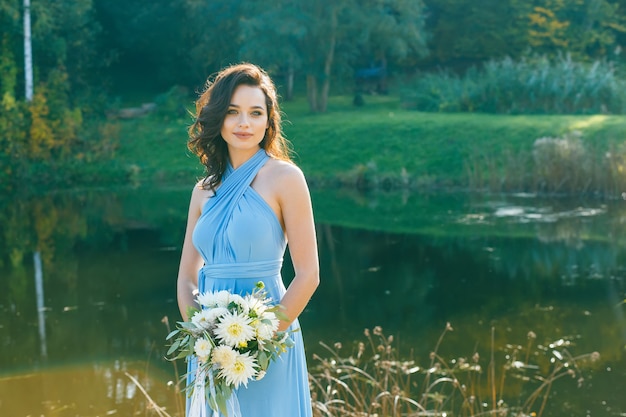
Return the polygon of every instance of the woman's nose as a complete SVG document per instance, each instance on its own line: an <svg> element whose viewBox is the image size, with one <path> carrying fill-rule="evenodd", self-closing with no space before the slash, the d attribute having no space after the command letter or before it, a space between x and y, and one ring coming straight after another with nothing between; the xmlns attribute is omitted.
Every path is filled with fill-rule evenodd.
<svg viewBox="0 0 626 417"><path fill-rule="evenodd" d="M242 114L239 119L239 125L246 126L249 124L248 117L244 114Z"/></svg>

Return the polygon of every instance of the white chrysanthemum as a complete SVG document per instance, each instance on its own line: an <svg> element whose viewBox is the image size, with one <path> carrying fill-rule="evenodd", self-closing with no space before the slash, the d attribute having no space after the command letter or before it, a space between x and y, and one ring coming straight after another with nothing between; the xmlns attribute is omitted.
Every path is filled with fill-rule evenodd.
<svg viewBox="0 0 626 417"><path fill-rule="evenodd" d="M226 345L234 347L240 346L251 340L255 337L255 331L251 325L250 326L251 319L248 317L232 313L226 313L220 320L215 330L215 336Z"/></svg>
<svg viewBox="0 0 626 417"><path fill-rule="evenodd" d="M230 292L223 290L220 291L212 292L208 292L202 293L197 296L197 302L201 305L208 308L225 307L229 304Z"/></svg>
<svg viewBox="0 0 626 417"><path fill-rule="evenodd" d="M212 362L220 367L230 367L234 364L236 357L236 353L230 346L221 345L214 348L212 354Z"/></svg>
<svg viewBox="0 0 626 417"><path fill-rule="evenodd" d="M211 323L216 323L220 317L221 318L224 315L228 313L228 310L224 307L217 307L215 308L207 309L207 316Z"/></svg>
<svg viewBox="0 0 626 417"><path fill-rule="evenodd" d="M271 339L277 331L279 327L279 320L273 312L266 312L257 320L255 320L255 330L256 338L262 340Z"/></svg>
<svg viewBox="0 0 626 417"><path fill-rule="evenodd" d="M209 329L213 325L215 321L215 317L211 314L211 310L202 310L195 313L191 319L191 322L197 327L204 330Z"/></svg>
<svg viewBox="0 0 626 417"><path fill-rule="evenodd" d="M194 347L194 351L198 358L199 362L207 362L209 356L211 352L212 346L210 341L205 338L200 338L195 341Z"/></svg>
<svg viewBox="0 0 626 417"><path fill-rule="evenodd" d="M247 382L256 375L256 369L258 366L254 357L249 356L249 351L244 354L236 353L236 357L233 363L226 367L223 367L219 375L225 378L227 384L231 385L235 388L242 384L247 387Z"/></svg>
<svg viewBox="0 0 626 417"><path fill-rule="evenodd" d="M226 308L229 304L231 300L232 295L229 291L223 290L216 292L216 302L217 300L216 306L218 307L222 307Z"/></svg>
<svg viewBox="0 0 626 417"><path fill-rule="evenodd" d="M212 292L203 292L205 293L201 293L196 296L196 300L198 304L204 307L213 307L215 304L215 294Z"/></svg>
<svg viewBox="0 0 626 417"><path fill-rule="evenodd" d="M260 299L250 294L245 297L245 299L248 305L250 314L254 313L258 317L262 315L267 310L268 306Z"/></svg>

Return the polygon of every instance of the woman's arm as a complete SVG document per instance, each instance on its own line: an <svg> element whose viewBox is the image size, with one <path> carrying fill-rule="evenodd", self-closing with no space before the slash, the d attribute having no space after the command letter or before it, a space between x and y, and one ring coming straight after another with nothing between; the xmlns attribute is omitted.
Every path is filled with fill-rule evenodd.
<svg viewBox="0 0 626 417"><path fill-rule="evenodd" d="M197 185L193 190L189 207L186 231L182 251L177 281L177 297L179 309L183 320L188 321L187 310L189 306L197 307L194 298L193 291L197 289L198 285L197 278L199 269L203 266L203 261L200 255L192 243L192 234L200 214L205 192Z"/></svg>
<svg viewBox="0 0 626 417"><path fill-rule="evenodd" d="M319 284L319 264L316 237L313 214L309 190L305 179L300 169L293 165L284 165L280 170L276 183L278 194L278 200L288 241L289 249L295 272L294 277L280 303L285 307L284 311L290 322L281 322L279 330L285 330L303 311Z"/></svg>

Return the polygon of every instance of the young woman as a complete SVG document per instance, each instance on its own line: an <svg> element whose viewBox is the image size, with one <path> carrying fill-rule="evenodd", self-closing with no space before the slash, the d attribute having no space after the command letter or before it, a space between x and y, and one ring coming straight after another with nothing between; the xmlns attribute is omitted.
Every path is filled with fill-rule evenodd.
<svg viewBox="0 0 626 417"><path fill-rule="evenodd" d="M206 168L206 177L195 185L192 193L177 283L178 303L182 318L187 320L187 306L195 306L193 292L225 290L240 294L250 293L258 281L263 281L269 296L284 306L288 321L281 321L279 329L299 328L297 318L304 309L319 283L319 269L315 231L309 191L301 170L290 161L286 141L281 132L281 118L275 86L265 71L252 64L239 64L223 70L211 81L196 103L196 119L190 130L189 148L195 153ZM271 364L265 377L236 390L242 417L303 417L312 415L306 363L301 331L292 334L295 345ZM286 290L281 277L280 271L287 242L296 275Z"/></svg>

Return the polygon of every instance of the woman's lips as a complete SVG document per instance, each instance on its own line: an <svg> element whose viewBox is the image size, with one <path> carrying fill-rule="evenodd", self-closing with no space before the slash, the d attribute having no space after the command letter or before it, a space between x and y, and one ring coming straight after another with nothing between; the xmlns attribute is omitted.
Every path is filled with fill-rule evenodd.
<svg viewBox="0 0 626 417"><path fill-rule="evenodd" d="M240 139L245 140L245 139L249 139L252 135L251 133L239 132L233 134Z"/></svg>

